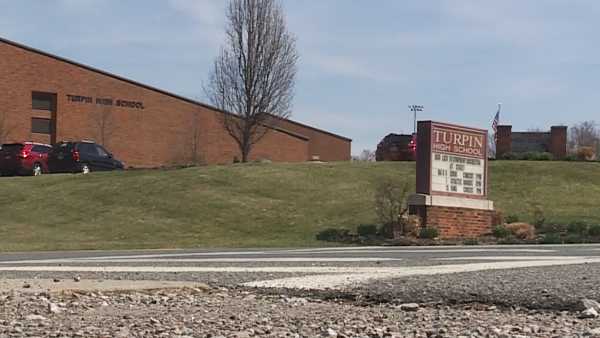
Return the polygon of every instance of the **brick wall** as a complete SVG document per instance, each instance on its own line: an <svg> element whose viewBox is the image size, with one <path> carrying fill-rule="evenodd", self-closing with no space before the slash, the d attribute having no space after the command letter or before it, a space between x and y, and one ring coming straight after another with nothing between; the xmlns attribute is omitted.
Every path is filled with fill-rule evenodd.
<svg viewBox="0 0 600 338"><path fill-rule="evenodd" d="M411 206L410 214L418 215L421 219L421 224L424 225L437 228L439 231L439 236L446 239L455 238L476 238L485 235L491 234L496 215L495 211L463 208L432 206Z"/></svg>
<svg viewBox="0 0 600 338"><path fill-rule="evenodd" d="M552 126L550 132L513 132L511 125L502 125L498 127L497 133L496 154L496 158L502 158L503 155L510 153L539 152L548 152L552 154L555 159L563 159L567 153L567 127L561 126Z"/></svg>
<svg viewBox="0 0 600 338"><path fill-rule="evenodd" d="M496 142L496 158L500 158L504 155L512 152L512 126L501 125L497 127Z"/></svg>
<svg viewBox="0 0 600 338"><path fill-rule="evenodd" d="M547 152L550 141L550 132L512 132L512 152L516 153L537 152Z"/></svg>
<svg viewBox="0 0 600 338"><path fill-rule="evenodd" d="M567 155L567 126L552 126L550 134L551 134L550 147L549 145L550 151L556 159L564 159Z"/></svg>
<svg viewBox="0 0 600 338"><path fill-rule="evenodd" d="M351 158L351 141L350 139L333 134L293 121L280 120L279 126L287 130L306 136L310 139L308 148L309 160L316 158L320 159L322 161L349 161Z"/></svg>
<svg viewBox="0 0 600 338"><path fill-rule="evenodd" d="M307 139L292 137L280 131L275 130L266 135L264 139L255 146L251 154L251 159L255 160L264 159L279 162L294 162L305 161L309 156L308 152L309 148Z"/></svg>
<svg viewBox="0 0 600 338"><path fill-rule="evenodd" d="M99 126L103 116L109 116L105 129L105 146L128 166L145 167L189 163L195 156L207 163L218 164L231 163L236 157L241 158L237 146L221 125L221 113L205 105L111 75L63 61L0 40L0 114L5 114L10 130L7 141L21 141L28 140L50 143L50 135L31 133L31 117L50 118L50 112L32 110L31 91L57 93L56 132L57 140L93 139L100 143ZM334 136L307 126L288 122L285 124L293 127L292 133L283 131L273 131L257 144L250 155L251 159L267 158L273 161L300 162L308 160L312 154L323 154L324 160L350 160L350 140ZM93 103L71 102L66 95L78 95L96 98L105 98L143 102L144 109L115 106L104 106Z"/></svg>

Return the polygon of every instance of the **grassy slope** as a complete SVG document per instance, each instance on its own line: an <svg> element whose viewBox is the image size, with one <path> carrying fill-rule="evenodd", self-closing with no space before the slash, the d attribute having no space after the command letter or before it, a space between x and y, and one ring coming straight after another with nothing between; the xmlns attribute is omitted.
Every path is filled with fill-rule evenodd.
<svg viewBox="0 0 600 338"><path fill-rule="evenodd" d="M318 245L313 236L320 230L329 227L353 228L360 223L371 223L375 221L372 204L374 183L378 178L386 176L413 183L415 171L412 163L339 163L335 164L290 164L218 166L171 171L139 171L119 173L95 173L91 175L49 175L38 178L0 178L0 250L93 249L196 247L301 246ZM549 219L563 222L581 218L600 223L600 166L596 164L556 162L496 162L491 165L492 197L505 214L517 214L526 220L534 203L539 203Z"/></svg>

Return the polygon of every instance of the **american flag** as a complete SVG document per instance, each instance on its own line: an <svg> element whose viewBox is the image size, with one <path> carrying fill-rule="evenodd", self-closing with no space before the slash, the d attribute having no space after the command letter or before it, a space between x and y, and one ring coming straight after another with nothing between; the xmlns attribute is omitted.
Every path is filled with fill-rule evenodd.
<svg viewBox="0 0 600 338"><path fill-rule="evenodd" d="M494 140L497 141L497 129L499 122L501 106L501 104L498 104L498 109L496 114L492 123L492 127L494 134Z"/></svg>

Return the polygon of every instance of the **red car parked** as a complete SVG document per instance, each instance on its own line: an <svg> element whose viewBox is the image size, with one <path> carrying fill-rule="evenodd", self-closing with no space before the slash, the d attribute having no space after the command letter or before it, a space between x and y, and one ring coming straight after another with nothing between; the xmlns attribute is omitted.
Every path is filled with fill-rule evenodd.
<svg viewBox="0 0 600 338"><path fill-rule="evenodd" d="M47 163L48 153L52 147L50 145L31 142L26 142L20 143L3 144L0 148L0 176L19 175L29 175L38 176L48 171Z"/></svg>

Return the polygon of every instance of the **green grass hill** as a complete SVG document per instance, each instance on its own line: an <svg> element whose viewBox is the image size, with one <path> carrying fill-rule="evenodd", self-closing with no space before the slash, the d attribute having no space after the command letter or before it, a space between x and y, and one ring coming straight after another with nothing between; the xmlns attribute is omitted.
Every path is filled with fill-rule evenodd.
<svg viewBox="0 0 600 338"><path fill-rule="evenodd" d="M384 176L415 185L415 163L390 163L352 163L256 164L202 167L177 170L156 170L102 173L86 175L46 175L39 177L0 177L0 251L43 250L221 247L293 247L323 245L315 240L316 232L329 227L354 229L358 224L371 224L377 221L373 206L374 186ZM600 163L497 161L490 165L491 198L505 215L517 215L523 220L531 220L533 209L538 204L548 221L567 222L578 220L600 223Z"/></svg>

